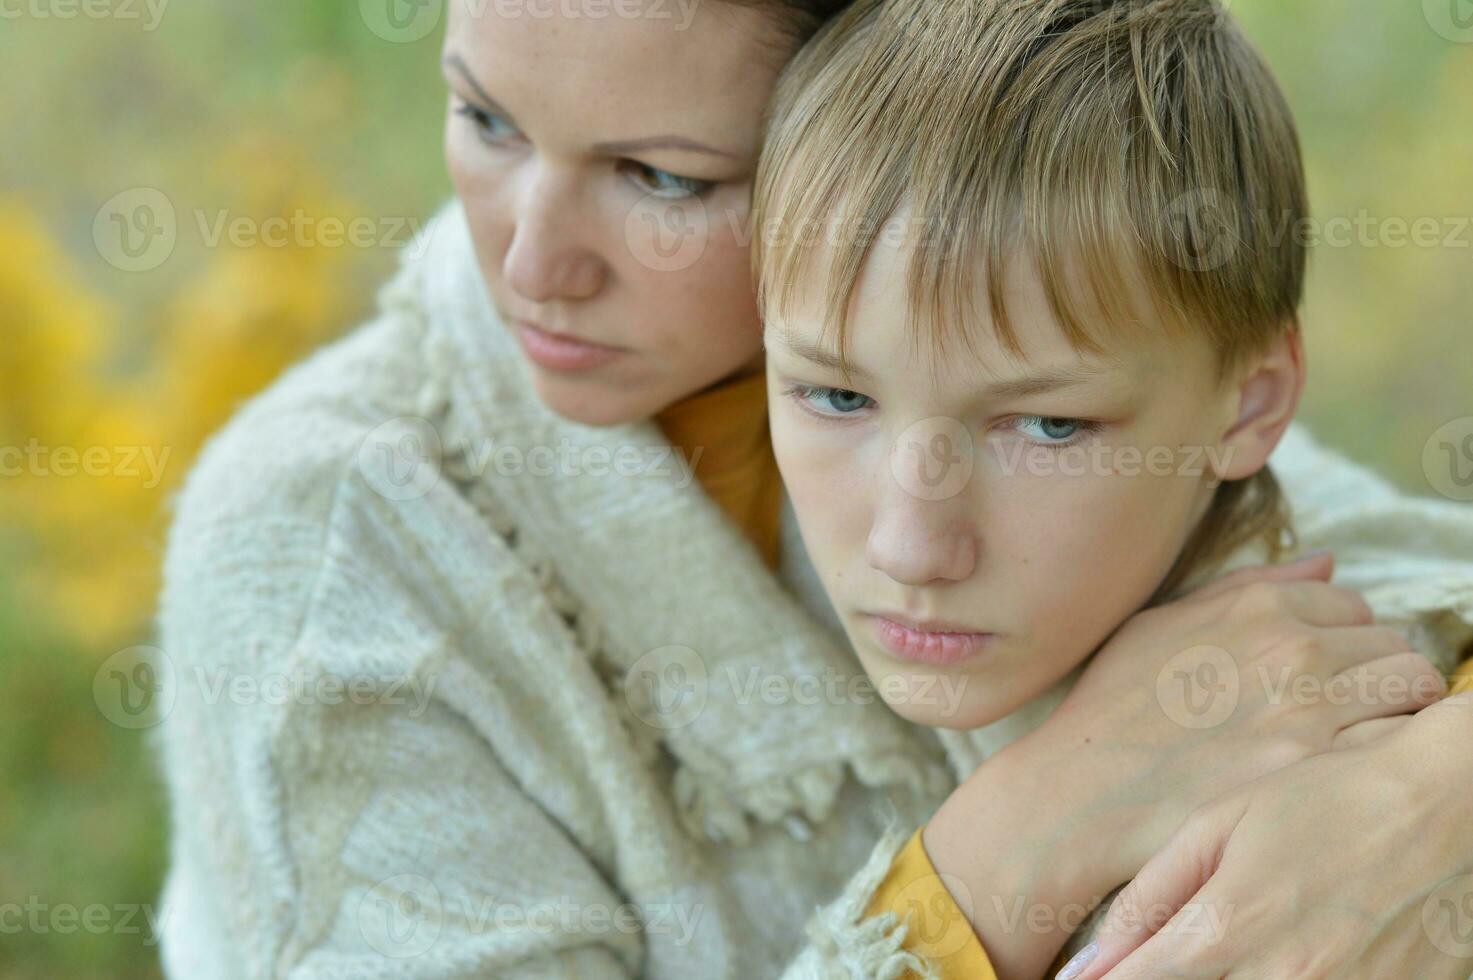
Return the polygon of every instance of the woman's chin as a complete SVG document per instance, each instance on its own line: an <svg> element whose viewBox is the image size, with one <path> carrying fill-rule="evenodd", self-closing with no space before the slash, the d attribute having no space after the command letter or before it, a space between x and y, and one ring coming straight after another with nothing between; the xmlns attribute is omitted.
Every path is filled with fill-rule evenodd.
<svg viewBox="0 0 1473 980"><path fill-rule="evenodd" d="M529 365L534 390L539 400L549 411L568 421L594 427L609 427L649 418L653 409L641 400L622 397L616 389L583 381L560 378L534 365Z"/></svg>

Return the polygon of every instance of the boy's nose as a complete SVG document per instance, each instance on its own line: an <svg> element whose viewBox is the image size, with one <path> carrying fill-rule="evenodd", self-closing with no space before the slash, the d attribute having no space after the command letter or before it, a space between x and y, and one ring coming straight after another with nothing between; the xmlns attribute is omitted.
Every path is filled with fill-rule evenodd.
<svg viewBox="0 0 1473 980"><path fill-rule="evenodd" d="M877 505L866 549L867 564L903 585L920 586L940 582L966 580L976 568L977 537L963 512L966 501L964 496L934 501L916 498L898 486L893 485Z"/></svg>

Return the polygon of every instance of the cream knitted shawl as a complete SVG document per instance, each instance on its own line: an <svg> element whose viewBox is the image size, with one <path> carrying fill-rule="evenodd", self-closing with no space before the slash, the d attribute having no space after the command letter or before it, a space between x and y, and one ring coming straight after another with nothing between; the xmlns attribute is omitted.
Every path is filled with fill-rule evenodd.
<svg viewBox="0 0 1473 980"><path fill-rule="evenodd" d="M151 736L171 797L171 865L162 898L164 967L171 977L556 977L745 978L894 977L923 965L902 950L903 923L860 915L900 844L989 753L1043 721L1075 674L1010 718L972 733L936 732L903 722L864 689L785 510L784 577L777 580L677 462L653 422L596 428L566 422L542 408L484 292L460 206L446 206L382 292L376 318L288 371L210 440L175 503L158 625L170 710ZM1335 546L1342 582L1363 589L1382 619L1404 626L1446 669L1473 633L1473 512L1449 503L1408 498L1293 429L1274 456L1306 547Z"/></svg>

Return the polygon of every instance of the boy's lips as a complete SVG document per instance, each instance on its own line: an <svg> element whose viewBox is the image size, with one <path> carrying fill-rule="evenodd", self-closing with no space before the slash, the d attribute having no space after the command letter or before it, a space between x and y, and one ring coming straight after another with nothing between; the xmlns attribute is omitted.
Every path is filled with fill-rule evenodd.
<svg viewBox="0 0 1473 980"><path fill-rule="evenodd" d="M980 653L996 638L996 634L971 630L958 624L938 621L917 621L899 614L866 613L878 641L895 656L903 660L942 666L959 663Z"/></svg>

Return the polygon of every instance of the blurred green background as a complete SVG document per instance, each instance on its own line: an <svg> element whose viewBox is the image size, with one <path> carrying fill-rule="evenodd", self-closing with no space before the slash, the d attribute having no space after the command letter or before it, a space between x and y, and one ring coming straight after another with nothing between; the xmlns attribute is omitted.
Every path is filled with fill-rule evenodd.
<svg viewBox="0 0 1473 980"><path fill-rule="evenodd" d="M394 221L426 218L449 193L438 146L444 98L437 67L440 27L413 41L384 30L378 2L249 4L202 0L152 10L141 0L0 0L0 447L106 447L117 464L101 474L0 476L0 977L158 977L156 949L143 910L157 903L167 844L162 792L139 733L108 723L93 696L93 679L108 656L150 639L167 505L201 440L288 363L360 320L394 261ZM1238 0L1231 6L1279 72L1300 120L1316 217L1349 219L1348 242L1314 249L1306 320L1311 379L1301 415L1319 436L1415 492L1431 494L1422 449L1441 424L1473 414L1473 180L1473 27L1460 0L1384 4L1375 0ZM209 245L194 223L194 213L375 220L389 241L364 247ZM166 258L143 256L143 272L96 241L93 224L117 195L161 192L180 215L177 241ZM93 930L47 918L35 929L29 908L107 906L112 926ZM1410 244L1393 221L1436 220L1439 244ZM122 465L130 446L153 452L161 471ZM120 927L128 907L137 932Z"/></svg>

